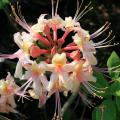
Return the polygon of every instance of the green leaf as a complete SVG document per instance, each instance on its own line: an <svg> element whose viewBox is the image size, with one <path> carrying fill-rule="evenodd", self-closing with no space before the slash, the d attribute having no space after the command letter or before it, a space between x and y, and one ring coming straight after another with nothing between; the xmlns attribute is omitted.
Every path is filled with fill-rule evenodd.
<svg viewBox="0 0 120 120"><path fill-rule="evenodd" d="M0 9L3 9L5 5L9 4L11 2L8 0L0 0Z"/></svg>
<svg viewBox="0 0 120 120"><path fill-rule="evenodd" d="M109 69L110 69L119 65L120 65L120 59L118 55L117 55L115 51L113 51L107 62L107 65ZM110 70L109 73L111 77L115 79L119 77L120 73L120 72L111 72L114 70ZM120 71L120 68L119 69ZM118 69L117 68L117 70L118 70Z"/></svg>
<svg viewBox="0 0 120 120"><path fill-rule="evenodd" d="M111 100L104 100L106 101L102 101L104 102L99 106L94 109L92 113L92 120L116 120L116 108L115 103Z"/></svg>
<svg viewBox="0 0 120 120"><path fill-rule="evenodd" d="M104 91L101 93L98 92L97 94L104 97L107 95L105 94L107 89L109 86L109 85L106 79L105 79L103 74L99 72L94 72L93 76L94 75L95 78L96 76L96 81L93 85L96 87L96 91L98 87L98 91Z"/></svg>
<svg viewBox="0 0 120 120"><path fill-rule="evenodd" d="M99 87L104 87L102 88L107 87L109 86L109 85L106 79L105 79L103 74L99 72L94 72L93 76L94 75L96 77L96 81L95 85Z"/></svg>
<svg viewBox="0 0 120 120"><path fill-rule="evenodd" d="M3 3L9 3L9 0L2 0Z"/></svg>
<svg viewBox="0 0 120 120"><path fill-rule="evenodd" d="M116 79L118 80L116 81L112 84L111 85L107 90L106 93L108 95L120 96L120 80L119 82L120 79Z"/></svg>
<svg viewBox="0 0 120 120"><path fill-rule="evenodd" d="M1 115L0 116L0 120L10 120L12 119L8 119L8 118Z"/></svg>
<svg viewBox="0 0 120 120"><path fill-rule="evenodd" d="M63 116L63 120L72 120L73 113L71 109L70 108L68 109L67 110L64 114Z"/></svg>
<svg viewBox="0 0 120 120"><path fill-rule="evenodd" d="M120 97L116 97L115 99L117 107L117 109L120 113Z"/></svg>

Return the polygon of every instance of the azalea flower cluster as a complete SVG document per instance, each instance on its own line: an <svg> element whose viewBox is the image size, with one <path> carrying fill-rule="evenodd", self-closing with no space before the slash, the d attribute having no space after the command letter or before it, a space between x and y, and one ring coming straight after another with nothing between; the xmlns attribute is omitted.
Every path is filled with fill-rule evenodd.
<svg viewBox="0 0 120 120"><path fill-rule="evenodd" d="M97 43L92 40L100 35L104 32L104 31L108 29L110 24L108 22L103 26L91 35L87 30L83 29L78 21L84 14L90 10L89 5L81 12L79 3L78 5L76 13L74 17L65 17L64 19L59 16L57 12L58 6L58 1L55 8L52 0L52 18L46 19L47 14L41 14L36 24L34 24L31 26L28 25L23 17L16 14L14 7L12 9L15 19L27 32L18 32L14 34L14 41L20 49L18 51L12 54L0 54L0 58L9 59L13 59L17 58L18 62L16 66L14 77L25 81L23 85L19 87L15 84L14 80L9 73L6 80L0 80L0 112L6 112L13 111L16 106L14 99L15 94L27 99L26 94L27 92L33 98L39 100L39 106L43 106L46 102L47 98L54 94L56 99L56 107L55 112L57 112L56 118L60 119L61 115L60 94L58 93L66 93L70 92L72 93L76 92L80 93L80 88L82 84L89 93L95 96L97 92L96 88L89 82L96 82L96 78L93 75L93 66L97 65L97 60L95 55L96 53L96 48L99 48L108 46L109 42L107 39L111 34L105 39ZM58 31L61 31L62 36L58 36ZM68 39L68 38L72 32L72 37Z"/></svg>
<svg viewBox="0 0 120 120"><path fill-rule="evenodd" d="M18 87L15 83L14 79L11 75L9 72L6 78L6 80L2 79L1 81L0 79L0 112L18 112L14 109L16 106L16 104L14 98L14 94L17 94L17 89Z"/></svg>

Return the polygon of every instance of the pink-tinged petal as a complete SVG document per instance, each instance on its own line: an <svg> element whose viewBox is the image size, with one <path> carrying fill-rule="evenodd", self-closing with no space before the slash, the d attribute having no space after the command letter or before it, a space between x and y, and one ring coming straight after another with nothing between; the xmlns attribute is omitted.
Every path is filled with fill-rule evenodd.
<svg viewBox="0 0 120 120"><path fill-rule="evenodd" d="M48 67L46 63L47 62L41 61L38 65L38 67L44 69L44 70Z"/></svg>
<svg viewBox="0 0 120 120"><path fill-rule="evenodd" d="M47 14L41 14L38 19L38 24L45 23L43 22L48 22L46 21L48 20L44 19Z"/></svg>
<svg viewBox="0 0 120 120"><path fill-rule="evenodd" d="M31 26L30 33L31 35L37 33L44 32L45 27L47 23L47 20L43 18L47 15L45 14L41 14L39 18L38 19L38 23L34 24L35 25Z"/></svg>
<svg viewBox="0 0 120 120"><path fill-rule="evenodd" d="M58 80L58 74L55 72L53 72L50 77L50 81L53 82L54 80Z"/></svg>
<svg viewBox="0 0 120 120"><path fill-rule="evenodd" d="M2 103L3 105L6 100L6 96L5 95L1 95L0 100L0 106Z"/></svg>
<svg viewBox="0 0 120 120"><path fill-rule="evenodd" d="M14 96L12 95L8 97L8 102L11 106L12 108L16 108L17 105L16 105Z"/></svg>
<svg viewBox="0 0 120 120"><path fill-rule="evenodd" d="M96 65L97 63L97 59L96 58L92 53L88 52L83 52L83 57L92 65Z"/></svg>
<svg viewBox="0 0 120 120"><path fill-rule="evenodd" d="M0 62L3 62L5 59L4 58L0 58Z"/></svg>
<svg viewBox="0 0 120 120"><path fill-rule="evenodd" d="M14 78L12 77L10 72L8 72L8 75L6 77L6 83L13 84L14 84Z"/></svg>
<svg viewBox="0 0 120 120"><path fill-rule="evenodd" d="M83 75L85 79L83 80L86 81L96 82L96 78L93 76L92 72L91 72L87 71L89 72L84 72Z"/></svg>
<svg viewBox="0 0 120 120"><path fill-rule="evenodd" d="M48 71L54 72L55 68L56 67L52 64L47 64L47 68L46 66L47 70Z"/></svg>
<svg viewBox="0 0 120 120"><path fill-rule="evenodd" d="M41 82L39 78L35 78L33 82L33 90L34 90L36 95L39 96L41 91L41 86L42 88Z"/></svg>
<svg viewBox="0 0 120 120"><path fill-rule="evenodd" d="M18 112L14 109L16 106L13 102L15 101L13 100L9 100L9 98L10 96L1 95L0 100L0 112L5 113L12 112L16 113ZM14 99L14 98L13 97L13 99Z"/></svg>
<svg viewBox="0 0 120 120"><path fill-rule="evenodd" d="M11 59L13 59L18 58L18 59L23 56L23 51L21 50L19 50L13 54L0 54L0 58Z"/></svg>
<svg viewBox="0 0 120 120"><path fill-rule="evenodd" d="M30 78L32 73L30 72L32 71L25 71L25 73L26 74L22 75L21 79L26 80Z"/></svg>
<svg viewBox="0 0 120 120"><path fill-rule="evenodd" d="M39 99L39 97L40 96L36 95L35 91L30 89L29 91L28 89L28 92L33 99Z"/></svg>
<svg viewBox="0 0 120 120"><path fill-rule="evenodd" d="M50 77L50 79L48 87L48 91L51 91L53 87L55 82L56 82L57 79L58 81L58 74L54 72L53 72Z"/></svg>
<svg viewBox="0 0 120 120"><path fill-rule="evenodd" d="M81 54L79 50L77 50L70 53L70 58L72 58L74 60L80 60L82 55Z"/></svg>
<svg viewBox="0 0 120 120"><path fill-rule="evenodd" d="M40 78L42 84L45 90L47 90L49 82L48 81L46 76L45 75L41 75Z"/></svg>
<svg viewBox="0 0 120 120"><path fill-rule="evenodd" d="M34 63L32 62L34 61L30 60L30 56L28 54L24 54L20 57L19 61L20 60L24 67L26 66L24 65L30 64Z"/></svg>
<svg viewBox="0 0 120 120"><path fill-rule="evenodd" d="M20 61L17 62L19 63L17 63L15 72L14 77L19 78L21 78L23 73L22 65Z"/></svg>
<svg viewBox="0 0 120 120"><path fill-rule="evenodd" d="M77 92L80 86L80 81L76 80L74 76L70 76L69 80L65 81L64 86L67 90L73 92Z"/></svg>
<svg viewBox="0 0 120 120"><path fill-rule="evenodd" d="M61 73L58 73L59 79L60 82L64 83L65 81L69 79L69 76L67 72L65 71L61 71Z"/></svg>
<svg viewBox="0 0 120 120"><path fill-rule="evenodd" d="M74 61L68 64L65 64L64 67L64 71L68 72L68 73L73 71L74 69L74 68L78 62L76 61Z"/></svg>
<svg viewBox="0 0 120 120"><path fill-rule="evenodd" d="M45 105L47 99L46 92L42 91L40 94L39 99L39 107L43 107L41 106Z"/></svg>
<svg viewBox="0 0 120 120"><path fill-rule="evenodd" d="M18 46L20 49L22 46L22 40L20 32L18 32L14 34L14 41Z"/></svg>

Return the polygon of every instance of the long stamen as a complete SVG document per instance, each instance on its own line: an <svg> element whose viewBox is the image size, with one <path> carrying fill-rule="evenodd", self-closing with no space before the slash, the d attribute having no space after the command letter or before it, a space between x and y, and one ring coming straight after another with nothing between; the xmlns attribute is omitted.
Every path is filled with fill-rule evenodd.
<svg viewBox="0 0 120 120"><path fill-rule="evenodd" d="M90 34L90 39L96 38L97 37L107 30L109 27L111 23L107 22L106 21L105 25L104 25L99 29L91 35Z"/></svg>
<svg viewBox="0 0 120 120"><path fill-rule="evenodd" d="M54 0L51 0L52 4L52 19L54 16Z"/></svg>
<svg viewBox="0 0 120 120"><path fill-rule="evenodd" d="M58 95L58 118L61 120L61 104L59 92L57 93Z"/></svg>
<svg viewBox="0 0 120 120"><path fill-rule="evenodd" d="M107 44L109 45L107 45L95 47L96 48L100 48L113 47L119 45L119 43L115 43L112 45Z"/></svg>
<svg viewBox="0 0 120 120"><path fill-rule="evenodd" d="M110 31L107 37L103 40L97 43L93 43L94 46L105 44L110 42L114 39L112 39L106 42L105 41L111 36L112 32L113 31Z"/></svg>
<svg viewBox="0 0 120 120"><path fill-rule="evenodd" d="M86 14L90 11L93 10L93 7L91 7L81 15L78 17L77 16L77 21L78 21Z"/></svg>
<svg viewBox="0 0 120 120"><path fill-rule="evenodd" d="M23 16L22 18L20 17L16 14L14 6L11 5L11 8L16 21L16 22L26 30L29 32L30 32L30 27L26 22L24 18L23 20ZM21 14L19 15L22 16L20 11L18 8L19 11L17 11Z"/></svg>
<svg viewBox="0 0 120 120"><path fill-rule="evenodd" d="M89 93L93 95L94 96L98 96L96 97L102 98L102 97L96 94L94 89L92 88L91 90L91 87L87 84L86 83L84 80L82 83L88 91L89 92L91 92Z"/></svg>
<svg viewBox="0 0 120 120"><path fill-rule="evenodd" d="M60 98L59 91L56 91L55 94L55 113L53 118L51 119L54 120L62 120L61 115L61 105Z"/></svg>
<svg viewBox="0 0 120 120"><path fill-rule="evenodd" d="M94 107L94 105L90 102L92 101L87 100L86 96L84 95L80 92L78 92L79 95L82 100L89 108Z"/></svg>
<svg viewBox="0 0 120 120"><path fill-rule="evenodd" d="M80 5L78 0L77 1L77 9L75 15L73 19L75 20L78 15L83 4L84 0L82 0L81 4Z"/></svg>
<svg viewBox="0 0 120 120"><path fill-rule="evenodd" d="M22 103L24 103L24 100L22 99L27 99L27 100L31 101L33 100L29 99L30 96L24 94L19 91L17 91L14 93L18 96L20 96L18 100L19 102L21 98L22 100Z"/></svg>
<svg viewBox="0 0 120 120"><path fill-rule="evenodd" d="M19 101L22 97L22 101L23 103L23 98L24 98L27 96L25 95L26 91L33 81L31 77L29 80L18 89L18 91L21 91L22 87L23 88L25 89L20 93L20 96ZM24 88L24 87L25 87L26 88Z"/></svg>
<svg viewBox="0 0 120 120"><path fill-rule="evenodd" d="M115 37L114 35L109 41L105 42L110 36L112 34L109 34L106 39L102 40L102 41L97 43L93 43L93 45L95 48L99 48L110 47L118 45L120 43L115 43L112 45L111 46L111 41L113 41Z"/></svg>
<svg viewBox="0 0 120 120"><path fill-rule="evenodd" d="M86 83L88 84L92 87L97 90L102 90L101 92L105 92L103 90L105 90L109 87L100 88L96 87L88 82Z"/></svg>
<svg viewBox="0 0 120 120"><path fill-rule="evenodd" d="M91 90L93 90L95 92L100 93L104 93L106 91L102 91L106 89L104 88L98 88L92 85L88 82L85 82L85 84L89 86Z"/></svg>
<svg viewBox="0 0 120 120"><path fill-rule="evenodd" d="M112 70L120 67L120 65L110 68L108 68L108 70Z"/></svg>
<svg viewBox="0 0 120 120"><path fill-rule="evenodd" d="M56 8L55 13L55 17L57 14L58 8L59 0L57 0Z"/></svg>
<svg viewBox="0 0 120 120"><path fill-rule="evenodd" d="M87 14L88 12L93 9L93 7L90 7L91 4L91 2L84 8L83 11L76 17L76 19L74 20L79 21L84 15ZM90 7L90 8L89 7ZM88 8L89 8L89 9ZM87 10L88 9L88 10Z"/></svg>
<svg viewBox="0 0 120 120"><path fill-rule="evenodd" d="M17 1L17 6L18 14L20 17L22 21L23 19L23 21L27 26L27 23L24 17L21 12L21 5L20 7ZM28 25L28 27L29 27L29 26Z"/></svg>
<svg viewBox="0 0 120 120"><path fill-rule="evenodd" d="M119 69L120 65L117 66L109 68L103 68L95 67L92 69L96 69L94 70L102 72L105 73L113 72L112 73L116 72L114 73L119 72L120 72L120 70L113 70L115 69Z"/></svg>
<svg viewBox="0 0 120 120"><path fill-rule="evenodd" d="M31 80L29 80L29 82L24 89L22 93L24 94L28 88L29 86L30 88L30 86L33 81Z"/></svg>

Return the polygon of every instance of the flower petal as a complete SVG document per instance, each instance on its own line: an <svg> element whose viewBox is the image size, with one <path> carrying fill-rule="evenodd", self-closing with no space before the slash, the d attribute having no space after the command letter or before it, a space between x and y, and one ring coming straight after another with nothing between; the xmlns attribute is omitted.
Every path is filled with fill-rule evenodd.
<svg viewBox="0 0 120 120"><path fill-rule="evenodd" d="M23 77L22 76L23 71L21 62L19 60L18 63L17 63L15 72L14 77L19 78Z"/></svg>

